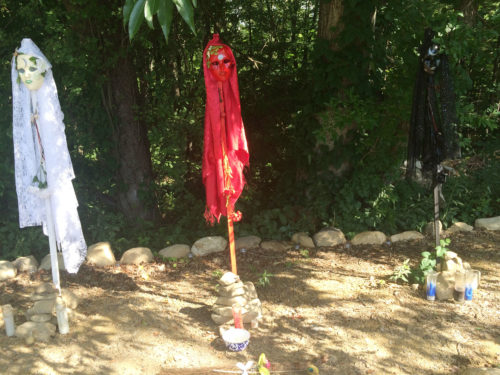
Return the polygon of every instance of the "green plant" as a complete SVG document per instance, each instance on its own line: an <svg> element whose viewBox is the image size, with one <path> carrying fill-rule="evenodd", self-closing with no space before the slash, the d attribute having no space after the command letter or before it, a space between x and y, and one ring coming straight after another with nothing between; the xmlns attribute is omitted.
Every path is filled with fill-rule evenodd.
<svg viewBox="0 0 500 375"><path fill-rule="evenodd" d="M423 257L418 267L411 270L411 274L413 281L420 284L424 283L426 275L432 270L436 270L436 266L438 259L443 258L446 253L451 242L449 238L445 239L440 239L440 245L435 247L435 252L424 251L421 255Z"/></svg>
<svg viewBox="0 0 500 375"><path fill-rule="evenodd" d="M172 257L168 257L167 260L172 266L174 268L178 267L177 266L177 260L179 259Z"/></svg>
<svg viewBox="0 0 500 375"><path fill-rule="evenodd" d="M217 279L220 279L222 277L223 273L221 270L215 270L212 272L212 276Z"/></svg>
<svg viewBox="0 0 500 375"><path fill-rule="evenodd" d="M407 282L409 282L409 277L411 273L411 268L409 264L410 259L406 259L401 265L396 266L394 270L392 275L390 276L390 280L396 282L396 283L400 281Z"/></svg>
<svg viewBox="0 0 500 375"><path fill-rule="evenodd" d="M300 249L299 251L300 255L304 258L309 258L310 256L309 250L305 249Z"/></svg>
<svg viewBox="0 0 500 375"><path fill-rule="evenodd" d="M267 272L267 270L264 270L257 283L259 286L264 287L270 285L270 277L274 277L274 275L270 273Z"/></svg>

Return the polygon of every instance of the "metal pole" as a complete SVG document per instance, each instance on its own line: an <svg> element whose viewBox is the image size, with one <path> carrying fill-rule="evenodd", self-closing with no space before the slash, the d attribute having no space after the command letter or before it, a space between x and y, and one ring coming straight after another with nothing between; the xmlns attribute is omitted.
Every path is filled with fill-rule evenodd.
<svg viewBox="0 0 500 375"><path fill-rule="evenodd" d="M45 198L47 219L47 227L49 239L51 266L52 276L53 282L59 293L61 296L60 276L59 271L57 250L55 232L52 213L51 203L50 196Z"/></svg>
<svg viewBox="0 0 500 375"><path fill-rule="evenodd" d="M54 224L52 212L51 199L49 192L48 196L44 197L45 203L47 223L46 222L48 232L51 263L51 269L53 282L59 293L61 295L60 277L59 272L56 240ZM42 173L46 173L45 166L45 158L44 151L37 123L38 111L38 105L36 91L30 91L31 107L31 120L34 127L33 141L36 149L34 151L38 161L45 171ZM48 185L44 189L49 189Z"/></svg>

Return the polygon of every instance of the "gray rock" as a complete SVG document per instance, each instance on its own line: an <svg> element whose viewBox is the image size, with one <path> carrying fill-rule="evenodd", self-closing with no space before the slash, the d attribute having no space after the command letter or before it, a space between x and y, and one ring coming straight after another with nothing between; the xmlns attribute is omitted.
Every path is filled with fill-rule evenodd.
<svg viewBox="0 0 500 375"><path fill-rule="evenodd" d="M288 243L281 241L274 240L270 240L268 241L262 241L260 245L261 248L268 251L283 252L285 252L291 248L293 246L289 243Z"/></svg>
<svg viewBox="0 0 500 375"><path fill-rule="evenodd" d="M0 261L0 281L2 281L16 277L17 273L17 269L12 262L6 261Z"/></svg>
<svg viewBox="0 0 500 375"><path fill-rule="evenodd" d="M33 294L30 298L34 301L45 300L50 299L54 299L57 297L57 293L53 292L55 293L39 294Z"/></svg>
<svg viewBox="0 0 500 375"><path fill-rule="evenodd" d="M261 238L257 236L251 235L249 236L244 236L236 239L235 242L235 246L236 250L239 250L243 248L248 249L255 248L259 247L259 246L261 242Z"/></svg>
<svg viewBox="0 0 500 375"><path fill-rule="evenodd" d="M47 314L52 314L55 310L55 299L47 299L45 300L40 300L35 302L32 308L28 309L26 312L26 316L30 319L32 315Z"/></svg>
<svg viewBox="0 0 500 375"><path fill-rule="evenodd" d="M439 300L445 300L452 299L453 295L455 280L455 272L444 271L440 272L437 278L436 293L436 298Z"/></svg>
<svg viewBox="0 0 500 375"><path fill-rule="evenodd" d="M38 269L39 264L35 257L31 255L30 256L17 258L13 263L16 268L17 268L18 272L27 272L32 273L37 271Z"/></svg>
<svg viewBox="0 0 500 375"><path fill-rule="evenodd" d="M448 271L454 274L455 272L464 270L464 268L462 260L455 252L451 251L447 251L445 255L444 256L444 262L441 263L441 271Z"/></svg>
<svg viewBox="0 0 500 375"><path fill-rule="evenodd" d="M313 235L313 240L317 247L331 247L347 243L344 233L338 229L334 228L326 228Z"/></svg>
<svg viewBox="0 0 500 375"><path fill-rule="evenodd" d="M218 325L222 325L229 322L233 319L232 315L230 316L223 316L213 313L211 315L212 320Z"/></svg>
<svg viewBox="0 0 500 375"><path fill-rule="evenodd" d="M49 271L52 269L51 262L50 253L43 258L39 267L39 269ZM62 253L58 252L57 254L58 266L59 270L65 271L65 266L63 257Z"/></svg>
<svg viewBox="0 0 500 375"><path fill-rule="evenodd" d="M310 237L308 233L304 232L299 232L294 234L293 233L291 240L302 247L310 248L314 248L315 246L313 239Z"/></svg>
<svg viewBox="0 0 500 375"><path fill-rule="evenodd" d="M219 283L224 286L229 286L234 284L240 282L240 280L239 276L231 272L227 272L219 279Z"/></svg>
<svg viewBox="0 0 500 375"><path fill-rule="evenodd" d="M190 248L188 245L182 244L174 244L176 245L169 246L159 251L159 255L166 258L183 258L187 256L190 252Z"/></svg>
<svg viewBox="0 0 500 375"><path fill-rule="evenodd" d="M241 296L229 297L225 297L219 296L216 301L215 303L216 305L229 306L233 306L234 304L238 304L242 306L243 306L247 303L247 299L245 297Z"/></svg>
<svg viewBox="0 0 500 375"><path fill-rule="evenodd" d="M458 223L454 223L452 226L445 230L445 234L448 236L455 233L462 232L469 232L473 230L473 227L465 223L461 222L456 222Z"/></svg>
<svg viewBox="0 0 500 375"><path fill-rule="evenodd" d="M441 264L442 266L441 270L444 271L448 271L453 273L453 274L458 271L463 271L464 269L463 264L461 258L457 257L455 258L446 260L442 263Z"/></svg>
<svg viewBox="0 0 500 375"><path fill-rule="evenodd" d="M87 254L86 258L88 263L93 265L97 267L107 267L116 265L116 260L110 244L109 242L99 242L88 247Z"/></svg>
<svg viewBox="0 0 500 375"><path fill-rule="evenodd" d="M252 282L245 282L244 285L245 295L246 295L248 299L253 300L253 299L257 299L258 297L255 286L254 285Z"/></svg>
<svg viewBox="0 0 500 375"><path fill-rule="evenodd" d="M249 301L244 307L245 309L250 311L260 309L262 305L261 301L257 298L254 299Z"/></svg>
<svg viewBox="0 0 500 375"><path fill-rule="evenodd" d="M434 221L427 223L425 227L424 228L423 233L427 236L435 236L435 228ZM442 233L442 226L443 228L441 221L438 221L439 232Z"/></svg>
<svg viewBox="0 0 500 375"><path fill-rule="evenodd" d="M242 283L237 283L233 285L242 285L238 287L230 287L226 288L222 287L219 288L219 295L222 297L227 297L229 298L244 295L246 292L245 288L244 288Z"/></svg>
<svg viewBox="0 0 500 375"><path fill-rule="evenodd" d="M221 252L225 250L227 246L227 240L220 236L208 236L197 240L193 245L191 249L192 254L196 256L204 256L213 253Z"/></svg>
<svg viewBox="0 0 500 375"><path fill-rule="evenodd" d="M53 283L47 282L45 283L43 283L38 286L35 291L35 294L45 294L56 293L57 291Z"/></svg>
<svg viewBox="0 0 500 375"><path fill-rule="evenodd" d="M496 230L500 230L500 216L496 216L498 217L486 218L481 218L476 220L474 226L477 229Z"/></svg>
<svg viewBox="0 0 500 375"><path fill-rule="evenodd" d="M251 323L251 321L260 317L260 315L259 311L255 310L252 310L242 314L242 319L243 323Z"/></svg>
<svg viewBox="0 0 500 375"><path fill-rule="evenodd" d="M137 248L132 248L126 251L122 256L120 263L123 264L133 264L138 265L142 263L148 263L152 262L154 258L152 253L150 249L145 247L135 247Z"/></svg>
<svg viewBox="0 0 500 375"><path fill-rule="evenodd" d="M228 317L232 319L233 315L232 308L231 306L219 305L214 305L213 308L213 313L220 316L224 317Z"/></svg>
<svg viewBox="0 0 500 375"><path fill-rule="evenodd" d="M54 336L56 331L56 327L54 324L47 322L36 322L28 321L17 327L16 332L16 336L20 338L25 338L33 337L37 341L41 341L45 342L49 341L50 337Z"/></svg>
<svg viewBox="0 0 500 375"><path fill-rule="evenodd" d="M401 233L393 235L390 237L390 241L393 243L401 241L418 240L424 239L425 237L424 235L419 232L415 231L406 231Z"/></svg>
<svg viewBox="0 0 500 375"><path fill-rule="evenodd" d="M52 316L51 314L35 314L30 317L30 320L34 322L47 322L51 320Z"/></svg>
<svg viewBox="0 0 500 375"><path fill-rule="evenodd" d="M352 245L379 245L383 244L386 240L386 235L383 233L379 231L366 231L353 236L355 237L351 240Z"/></svg>
<svg viewBox="0 0 500 375"><path fill-rule="evenodd" d="M445 255L444 254L444 258L445 260L449 260L456 259L458 256L458 254L452 251L447 251Z"/></svg>
<svg viewBox="0 0 500 375"><path fill-rule="evenodd" d="M212 320L219 325L223 324L229 321L233 320L233 305L239 305L241 308L241 313L243 322L250 322L255 319L262 316L261 307L261 303L259 299L254 285L250 281L243 284L238 276L230 272L226 272L220 280L220 284L225 285L219 288L219 296L213 306Z"/></svg>

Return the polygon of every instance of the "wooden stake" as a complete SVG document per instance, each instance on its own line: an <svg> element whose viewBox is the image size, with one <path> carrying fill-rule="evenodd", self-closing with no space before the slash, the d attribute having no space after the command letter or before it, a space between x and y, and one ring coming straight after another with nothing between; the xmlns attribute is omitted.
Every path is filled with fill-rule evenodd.
<svg viewBox="0 0 500 375"><path fill-rule="evenodd" d="M440 245L440 239L439 218L440 214L439 203L439 193L441 184L437 183L435 187L434 188L434 223L435 237L435 241L436 247Z"/></svg>
<svg viewBox="0 0 500 375"><path fill-rule="evenodd" d="M235 243L234 230L232 218L233 210L231 204L228 204L227 209L228 234L229 242L230 254L231 268L231 272L236 275L237 275L236 255L235 248Z"/></svg>
<svg viewBox="0 0 500 375"><path fill-rule="evenodd" d="M220 115L220 122L222 145L224 182L224 190L230 192L233 190L231 184L231 169L228 160L226 146L227 148L226 139L225 109L222 83L220 80L218 83ZM237 275L236 255L235 248L234 227L232 218L233 214L233 208L228 196L226 200L226 209L228 228L228 233L231 267L231 272Z"/></svg>

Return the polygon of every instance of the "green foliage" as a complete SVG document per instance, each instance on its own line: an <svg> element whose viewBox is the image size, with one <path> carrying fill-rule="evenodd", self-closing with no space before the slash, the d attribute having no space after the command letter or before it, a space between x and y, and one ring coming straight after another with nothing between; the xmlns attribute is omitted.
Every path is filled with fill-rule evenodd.
<svg viewBox="0 0 500 375"><path fill-rule="evenodd" d="M217 278L215 279L220 279L223 275L223 271L221 270L214 270L212 273L212 277Z"/></svg>
<svg viewBox="0 0 500 375"><path fill-rule="evenodd" d="M448 250L448 247L452 241L448 238L440 240L440 245L435 247L435 252L427 252L429 251L422 252L422 258L418 267L411 270L411 276L414 282L421 284L425 282L425 278L427 274L431 271L436 270L436 265L438 260L442 260L444 256Z"/></svg>
<svg viewBox="0 0 500 375"><path fill-rule="evenodd" d="M469 23L455 3L435 1L419 2L344 2L343 30L338 36L336 49L316 38L319 13L316 1L260 2L256 0L241 2L179 0L47 1L30 0L23 3L5 0L0 7L0 48L2 77L10 77L10 57L22 38L31 35L52 64L66 127L66 134L76 177L74 181L86 242L109 241L118 254L134 246L147 246L155 250L173 243L190 243L204 235L227 235L226 221L209 228L202 217L205 203L201 172L205 91L201 64L203 47L215 31L233 48L237 61L242 111L251 153L250 168L246 171L247 185L237 205L245 216L235 227L236 235L255 234L264 238L287 239L296 231L314 232L326 225L337 226L350 236L373 228L389 234L411 229L420 229L432 218L433 206L432 191L403 179L401 167L405 158L407 129L410 116L412 92L418 60L417 52L425 27L433 27L442 48L449 56L457 99L458 125L465 165L443 185L441 219L446 227L457 221L472 223L477 218L497 215L500 210L500 161L492 154L499 149L498 39L500 24L498 1L485 1L478 4L476 21ZM110 100L112 69L123 55L129 56L138 96L134 114L145 123L155 183L141 188L140 195L148 205L156 205L162 217L158 222L126 222L117 195L124 188L117 174L121 167L117 147L116 107ZM11 126L12 107L8 100L0 101L0 244L3 259L34 253L38 258L47 252L47 239L38 228L18 229ZM0 81L0 95L5 98L11 97L11 82L7 79ZM124 43L124 25L134 43ZM160 27L162 32L141 27L145 20L149 27ZM196 7L196 36L193 12ZM344 173L335 172L345 164Z"/></svg>
<svg viewBox="0 0 500 375"><path fill-rule="evenodd" d="M473 223L478 217L491 217L497 215L500 210L500 187L498 183L491 183L491 181L500 181L500 160L493 155L495 149L499 146L499 142L490 143L485 151L485 157L479 157L465 158L462 163L457 169L461 173L457 176L448 178L447 182L443 186L443 192L445 200L441 213L443 222L450 224L459 221L469 223ZM474 163L480 164L475 166Z"/></svg>
<svg viewBox="0 0 500 375"><path fill-rule="evenodd" d="M123 17L124 25L128 25L128 34L131 41L134 37L145 19L150 29L154 29L153 17L156 15L159 24L164 36L166 43L168 39L173 17L173 5L175 4L177 10L193 33L196 34L194 22L194 9L197 5L197 0L125 0L123 7Z"/></svg>
<svg viewBox="0 0 500 375"><path fill-rule="evenodd" d="M17 220L11 221L0 220L0 260L14 260L19 257L32 255L39 261L49 253L49 248L48 237L44 236L41 227L33 228L27 228L20 230L19 229Z"/></svg>
<svg viewBox="0 0 500 375"><path fill-rule="evenodd" d="M396 266L394 270L392 275L390 276L390 280L397 283L398 282L409 282L409 277L411 273L411 266L409 265L410 259L406 259L401 265Z"/></svg>
<svg viewBox="0 0 500 375"><path fill-rule="evenodd" d="M303 258L307 258L306 259L310 257L310 255L309 250L305 249L301 249L300 248L299 253Z"/></svg>
<svg viewBox="0 0 500 375"><path fill-rule="evenodd" d="M264 271L260 276L257 282L257 285L261 287L265 287L270 285L270 278L275 276L272 274L267 272L267 270L264 270Z"/></svg>

